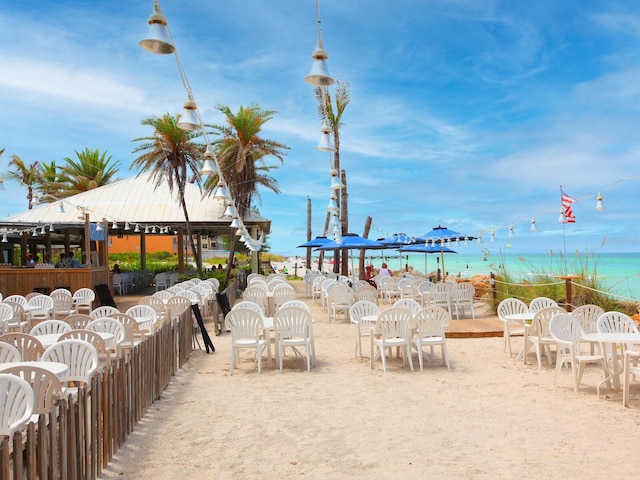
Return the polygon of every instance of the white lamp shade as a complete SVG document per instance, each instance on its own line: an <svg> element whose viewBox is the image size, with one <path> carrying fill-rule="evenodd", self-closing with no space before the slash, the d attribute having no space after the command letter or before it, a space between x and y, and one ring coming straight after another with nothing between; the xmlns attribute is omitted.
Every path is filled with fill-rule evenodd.
<svg viewBox="0 0 640 480"><path fill-rule="evenodd" d="M181 117L177 124L180 129L191 131L198 130L202 128L197 115L196 110L196 106L195 102L189 100L184 103L184 109Z"/></svg>
<svg viewBox="0 0 640 480"><path fill-rule="evenodd" d="M217 189L215 193L214 194L214 198L225 199L229 197L227 189L224 183L220 181L217 185Z"/></svg>
<svg viewBox="0 0 640 480"><path fill-rule="evenodd" d="M336 212L336 214L339 210L335 196L332 196L330 199L328 206L326 208L327 211L332 212Z"/></svg>
<svg viewBox="0 0 640 480"><path fill-rule="evenodd" d="M341 182L337 174L338 173L334 174L336 175L332 174L331 178L330 189L333 190L338 190L344 187L344 186Z"/></svg>
<svg viewBox="0 0 640 480"><path fill-rule="evenodd" d="M237 216L234 216L232 220L230 225L228 225L232 228L239 228L241 225Z"/></svg>
<svg viewBox="0 0 640 480"><path fill-rule="evenodd" d="M203 166L200 172L202 175L206 175L208 176L213 175L217 173L217 170L215 164L211 159L207 158L206 158L203 164Z"/></svg>
<svg viewBox="0 0 640 480"><path fill-rule="evenodd" d="M323 132L319 143L316 148L316 149L320 151L332 152L336 151L331 141L331 134L326 132Z"/></svg>
<svg viewBox="0 0 640 480"><path fill-rule="evenodd" d="M535 218L532 218L531 223L530 230L531 232L535 232L537 231L536 220Z"/></svg>
<svg viewBox="0 0 640 480"><path fill-rule="evenodd" d="M331 76L329 72L326 60L328 59L328 54L321 46L319 42L312 54L313 62L311 72L306 76L304 80L311 85L323 87L334 85L335 81Z"/></svg>
<svg viewBox="0 0 640 480"><path fill-rule="evenodd" d="M237 212L234 205L230 200L226 205L225 212L224 210L223 216L228 216L232 217L236 215L238 213Z"/></svg>
<svg viewBox="0 0 640 480"><path fill-rule="evenodd" d="M597 200L597 201L595 209L598 210L606 210L606 208L604 205L603 201L603 197L601 193L599 192L598 191Z"/></svg>
<svg viewBox="0 0 640 480"><path fill-rule="evenodd" d="M139 42L139 46L151 53L158 54L170 54L175 53L176 49L171 39L167 26L166 18L154 7L154 12L149 18L149 29L146 37Z"/></svg>
<svg viewBox="0 0 640 480"><path fill-rule="evenodd" d="M321 130L322 133L331 133L332 131L331 126L329 120L325 117L323 120Z"/></svg>

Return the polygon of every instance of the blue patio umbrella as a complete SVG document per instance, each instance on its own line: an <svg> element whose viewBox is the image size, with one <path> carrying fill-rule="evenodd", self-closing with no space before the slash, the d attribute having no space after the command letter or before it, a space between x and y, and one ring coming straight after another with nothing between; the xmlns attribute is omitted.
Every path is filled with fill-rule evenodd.
<svg viewBox="0 0 640 480"><path fill-rule="evenodd" d="M352 233L348 233L341 237L341 242L339 243L332 240L317 248L316 250L326 251L329 250L349 250L351 259L352 271L355 277L355 271L353 263L353 255L351 254L351 250L361 250L385 248L380 242L368 239ZM355 280L354 285L355 287Z"/></svg>
<svg viewBox="0 0 640 480"><path fill-rule="evenodd" d="M298 246L298 248L309 247L314 248L322 246L327 243L331 241L331 240L324 236L317 236L317 237L302 244Z"/></svg>
<svg viewBox="0 0 640 480"><path fill-rule="evenodd" d="M425 276L428 272L427 267L427 254L432 253L442 253L440 254L449 253L458 253L453 250L447 247L442 247L435 245L426 245L424 242L419 244L415 244L403 246L398 250L402 253L412 253L412 252L425 254Z"/></svg>
<svg viewBox="0 0 640 480"><path fill-rule="evenodd" d="M416 243L424 243L428 245L441 245L439 250L441 254L442 269L443 273L446 273L443 253L444 243L452 241L457 241L455 242L472 240L476 238L447 228L440 226L435 227L429 232L417 238L416 239Z"/></svg>

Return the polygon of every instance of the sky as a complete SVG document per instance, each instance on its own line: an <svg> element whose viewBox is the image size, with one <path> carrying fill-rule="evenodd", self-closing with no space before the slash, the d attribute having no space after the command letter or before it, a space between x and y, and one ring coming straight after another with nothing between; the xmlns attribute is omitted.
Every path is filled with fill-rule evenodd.
<svg viewBox="0 0 640 480"><path fill-rule="evenodd" d="M495 0L323 0L320 5L322 31L331 76L350 85L350 103L344 112L339 156L347 175L349 231L362 235L367 216L373 220L369 238L383 238L398 232L420 237L438 224L468 235L482 236L485 244L462 247L466 254L487 250L520 253L555 251L634 252L639 251L640 123L640 15L635 0ZM0 172L6 172L12 154L26 162L62 160L85 148L100 149L121 163L119 178L132 176L133 139L153 133L140 122L148 117L179 113L186 98L174 55L151 55L137 45L146 35L153 2L148 0L2 2L0 9L0 145ZM205 123L220 124L224 121L215 106L256 106L277 112L264 126L262 136L290 146L283 164L273 172L282 193L261 192L258 209L273 222L268 241L274 254L305 255L297 246L307 240L307 198L312 203L312 236L322 235L330 190L328 153L317 151L321 124L312 87L303 80L310 70L317 37L316 7L314 0L237 0L229 3L206 0L161 0L179 57ZM0 194L0 217L19 213L27 209L26 189L7 180ZM575 225L558 223L561 188L574 199ZM603 194L606 211L595 211L597 193ZM529 231L534 217L538 231Z"/></svg>

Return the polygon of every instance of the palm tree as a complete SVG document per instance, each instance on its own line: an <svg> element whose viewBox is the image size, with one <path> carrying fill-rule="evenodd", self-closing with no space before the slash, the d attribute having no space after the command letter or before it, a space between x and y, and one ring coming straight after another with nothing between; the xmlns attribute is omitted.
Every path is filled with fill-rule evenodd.
<svg viewBox="0 0 640 480"><path fill-rule="evenodd" d="M9 167L15 167L15 169L7 171L7 178L18 182L27 188L28 210L32 209L34 200L34 191L41 182L41 170L40 163L36 161L28 165L19 157L13 154L12 159L9 163Z"/></svg>
<svg viewBox="0 0 640 480"><path fill-rule="evenodd" d="M49 203L65 196L69 196L63 193L65 186L60 181L58 173L58 169L54 160L50 162L41 162L41 181L37 188L40 203Z"/></svg>
<svg viewBox="0 0 640 480"><path fill-rule="evenodd" d="M154 127L154 134L150 136L137 138L132 141L142 143L134 149L133 153L144 152L133 161L133 166L140 169L138 175L144 171L150 171L155 181L156 187L166 181L171 192L176 187L185 218L186 234L190 242L196 261L198 272L202 275L202 264L196 249L195 241L192 234L188 210L185 200L185 190L187 182L192 178L200 186L200 177L199 170L203 146L191 141L201 135L200 131L195 132L184 130L178 126L179 116L173 116L168 113L161 117L152 117L142 120L141 125Z"/></svg>
<svg viewBox="0 0 640 480"><path fill-rule="evenodd" d="M335 150L333 166L338 171L342 181L345 186L341 190L340 198L338 200L338 205L340 209L340 217L342 234L347 234L349 229L348 222L348 192L346 186L346 172L340 168L340 128L343 126L342 117L346 108L350 102L350 83L337 81L335 92L335 107L334 109L328 87L316 87L314 91L318 104L318 111L319 115L322 120L327 120L332 129ZM341 264L343 274L348 276L348 255L347 251L343 251ZM338 262L333 262L336 269Z"/></svg>
<svg viewBox="0 0 640 480"><path fill-rule="evenodd" d="M92 149L86 148L80 152L76 151L77 160L65 158L66 165L62 166L59 170L57 179L62 188L58 192L59 196L66 197L93 189L107 184L116 180L115 175L117 174L120 161L112 162L112 156L107 156L107 152L101 152L97 149Z"/></svg>
<svg viewBox="0 0 640 480"><path fill-rule="evenodd" d="M231 196L234 200L240 217L244 218L251 209L254 197L260 197L256 187L261 186L280 194L276 179L266 174L275 167L264 164L264 158L268 156L276 157L283 164L285 154L284 150L289 150L288 146L259 136L263 125L274 117L275 111L263 110L256 104L249 107L240 107L235 115L228 106L218 106L217 109L225 115L226 124L221 126L211 126L216 134L220 135L219 139L214 142L218 152L218 162ZM228 279L235 251L236 237L232 237L227 272ZM206 187L209 191L214 188L218 180L217 176L212 176L207 181Z"/></svg>

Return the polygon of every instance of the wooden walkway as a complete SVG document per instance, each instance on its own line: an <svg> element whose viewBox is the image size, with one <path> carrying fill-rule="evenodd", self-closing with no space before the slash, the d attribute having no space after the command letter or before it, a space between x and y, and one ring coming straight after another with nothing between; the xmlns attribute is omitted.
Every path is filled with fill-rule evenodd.
<svg viewBox="0 0 640 480"><path fill-rule="evenodd" d="M471 338L494 337L503 337L503 322L497 317L484 318L453 320L446 329L446 338Z"/></svg>

